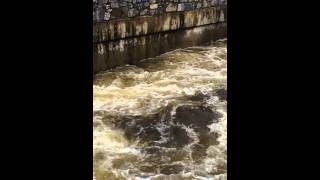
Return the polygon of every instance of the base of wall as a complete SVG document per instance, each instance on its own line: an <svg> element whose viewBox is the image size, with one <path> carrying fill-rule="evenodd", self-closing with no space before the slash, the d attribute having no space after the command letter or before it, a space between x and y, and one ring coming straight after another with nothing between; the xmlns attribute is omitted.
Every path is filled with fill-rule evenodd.
<svg viewBox="0 0 320 180"><path fill-rule="evenodd" d="M93 73L95 74L101 71L113 68L120 65L131 64L135 64L140 61L144 59L154 57L159 55L179 48L183 48L187 47L200 45L223 38L227 36L227 23L217 23L184 30L172 31L149 35L106 42L93 45Z"/></svg>

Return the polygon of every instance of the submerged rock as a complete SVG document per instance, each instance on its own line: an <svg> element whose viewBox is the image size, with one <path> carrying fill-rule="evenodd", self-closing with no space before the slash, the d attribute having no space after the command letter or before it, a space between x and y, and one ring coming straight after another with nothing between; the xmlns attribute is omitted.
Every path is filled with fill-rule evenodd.
<svg viewBox="0 0 320 180"><path fill-rule="evenodd" d="M184 165L177 164L174 164L170 165L163 165L161 168L160 173L167 175L173 174L177 174L182 171L184 167L182 166Z"/></svg>
<svg viewBox="0 0 320 180"><path fill-rule="evenodd" d="M200 92L196 92L198 93L195 93L195 95L188 97L189 100L194 101L203 102L208 99L210 98L211 94L204 94Z"/></svg>
<svg viewBox="0 0 320 180"><path fill-rule="evenodd" d="M192 104L190 105L183 105L175 109L173 107L169 106L155 114L147 116L108 117L115 128L123 130L125 137L130 141L139 143L141 153L144 154L144 158L130 161L132 162L137 161L135 164L141 172L148 173L155 173L159 172L167 175L176 174L182 171L184 167L176 162L187 160L192 160L199 163L203 157L206 156L206 151L209 146L217 144L218 134L209 131L208 124L217 123L221 115L212 108L197 104ZM115 159L113 163L114 168L121 169L130 168L131 164L126 163L126 159ZM190 148L185 148L186 146L190 146ZM175 114L171 112L175 110Z"/></svg>
<svg viewBox="0 0 320 180"><path fill-rule="evenodd" d="M192 127L193 129L197 131L201 131L201 129L208 129L207 125L218 122L218 120L221 116L218 112L214 111L213 111L211 107L207 107L200 105L195 105L197 106L191 105L185 105L177 108L175 117L173 121L178 124L182 124L188 127Z"/></svg>
<svg viewBox="0 0 320 180"><path fill-rule="evenodd" d="M227 89L223 88L216 91L216 92L220 99L220 100L227 101Z"/></svg>

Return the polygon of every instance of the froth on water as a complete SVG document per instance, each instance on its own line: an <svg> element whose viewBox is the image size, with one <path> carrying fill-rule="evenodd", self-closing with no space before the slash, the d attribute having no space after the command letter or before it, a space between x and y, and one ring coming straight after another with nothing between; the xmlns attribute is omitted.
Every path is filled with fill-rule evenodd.
<svg viewBox="0 0 320 180"><path fill-rule="evenodd" d="M134 179L138 177L153 179L226 179L227 175L227 117L226 113L227 107L227 54L226 39L205 46L180 49L167 53L155 58L146 59L135 66L129 65L116 68L96 75L93 87L94 110L93 123L94 142L93 146L94 156L94 179L101 180Z"/></svg>

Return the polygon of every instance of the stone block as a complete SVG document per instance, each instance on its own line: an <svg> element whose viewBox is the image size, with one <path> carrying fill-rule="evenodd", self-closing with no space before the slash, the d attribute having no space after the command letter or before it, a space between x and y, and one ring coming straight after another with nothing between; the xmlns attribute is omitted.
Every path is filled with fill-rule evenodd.
<svg viewBox="0 0 320 180"><path fill-rule="evenodd" d="M178 4L178 11L184 11L184 4Z"/></svg>
<svg viewBox="0 0 320 180"><path fill-rule="evenodd" d="M150 9L157 9L158 8L158 4L150 4Z"/></svg>
<svg viewBox="0 0 320 180"><path fill-rule="evenodd" d="M166 8L166 12L172 12L177 10L177 5L173 3L169 3L169 4Z"/></svg>
<svg viewBox="0 0 320 180"><path fill-rule="evenodd" d="M196 8L199 9L202 7L202 3L197 3L197 4Z"/></svg>
<svg viewBox="0 0 320 180"><path fill-rule="evenodd" d="M105 20L109 20L111 16L109 12L105 12L104 19Z"/></svg>
<svg viewBox="0 0 320 180"><path fill-rule="evenodd" d="M195 9L194 8L194 3L184 3L184 11L187 11Z"/></svg>
<svg viewBox="0 0 320 180"><path fill-rule="evenodd" d="M111 4L111 8L119 8L119 3L117 2L112 2Z"/></svg>
<svg viewBox="0 0 320 180"><path fill-rule="evenodd" d="M132 17L138 15L139 13L139 11L137 9L133 8L134 9L129 9L128 13L128 17Z"/></svg>
<svg viewBox="0 0 320 180"><path fill-rule="evenodd" d="M148 9L145 9L141 11L140 14L142 16L147 15L149 11Z"/></svg>

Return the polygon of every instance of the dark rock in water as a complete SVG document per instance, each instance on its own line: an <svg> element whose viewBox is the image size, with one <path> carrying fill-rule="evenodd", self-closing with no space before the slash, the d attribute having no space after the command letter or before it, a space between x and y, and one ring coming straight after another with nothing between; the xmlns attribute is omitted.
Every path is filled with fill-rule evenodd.
<svg viewBox="0 0 320 180"><path fill-rule="evenodd" d="M209 99L210 95L208 94L206 95L200 92L199 92L194 95L188 98L189 100L194 101L198 101L202 102L208 99Z"/></svg>
<svg viewBox="0 0 320 180"><path fill-rule="evenodd" d="M176 164L172 165L163 165L161 168L160 173L167 175L173 174L177 174L183 170L183 166L179 164Z"/></svg>
<svg viewBox="0 0 320 180"><path fill-rule="evenodd" d="M202 146L201 144L197 144L192 147L192 152L191 154L192 160L196 162L201 161L202 157L206 156L206 151L208 147L206 146Z"/></svg>
<svg viewBox="0 0 320 180"><path fill-rule="evenodd" d="M157 171L157 167L156 167L153 165L147 164L143 164L145 165L140 165L139 170L146 173L156 173Z"/></svg>
<svg viewBox="0 0 320 180"><path fill-rule="evenodd" d="M206 155L206 151L209 146L217 144L217 139L218 135L214 132L210 132L208 125L218 122L218 120L221 116L221 114L217 112L212 110L210 107L198 106L189 105L185 105L178 108L177 107L175 119L173 121L178 124L182 124L193 129L197 134L199 139L199 143L193 146L192 158L196 161L201 159L202 157Z"/></svg>
<svg viewBox="0 0 320 180"><path fill-rule="evenodd" d="M182 149L178 150L175 150L171 152L168 153L169 159L170 157L170 162L183 161L181 160L189 159L189 154L186 150Z"/></svg>
<svg viewBox="0 0 320 180"><path fill-rule="evenodd" d="M227 101L227 89L223 88L224 89L220 89L216 91L217 95L219 96L220 100Z"/></svg>
<svg viewBox="0 0 320 180"><path fill-rule="evenodd" d="M217 145L218 143L217 139L219 135L213 132L206 132L204 133L199 133L199 138L200 142L192 147L192 153L191 155L193 160L197 162L197 161L201 160L203 156L206 156L206 150L207 150L209 146L213 145Z"/></svg>
<svg viewBox="0 0 320 180"><path fill-rule="evenodd" d="M169 140L167 142L165 145L165 147L179 148L183 148L186 145L192 142L192 140L188 135L188 134L182 127L176 126L171 126L168 131L169 131L167 135Z"/></svg>
<svg viewBox="0 0 320 180"><path fill-rule="evenodd" d="M217 137L218 139L218 134L214 132L209 132L211 133L206 133L200 134L199 140L201 141L198 143L205 147L208 147L212 145L216 145L218 144Z"/></svg>
<svg viewBox="0 0 320 180"><path fill-rule="evenodd" d="M190 158L189 153L183 148L187 145L193 142L193 137L189 134L185 128L189 128L195 132L199 139L198 143L192 146L191 158L195 161L199 161L206 155L206 151L209 146L217 144L217 140L218 135L210 130L207 126L213 123L217 123L221 115L212 108L197 104L191 105L184 105L177 108L176 111L175 116L170 116L173 108L169 106L165 108L158 113L147 116L136 116L116 117L110 118L115 128L118 128L123 130L127 139L133 141L139 140L141 147L141 151L145 156L139 169L144 172L151 173L156 171L159 166L162 174L173 174L178 173L182 170L182 166L178 165L169 165L167 164ZM115 166L120 168L128 166L121 163L115 162Z"/></svg>
<svg viewBox="0 0 320 180"><path fill-rule="evenodd" d="M126 137L130 140L136 140L138 137L142 144L143 143L155 141L161 140L160 139L161 134L160 133L155 126L156 123L155 120L149 119L132 119L131 122L129 121L126 123L123 129L124 129Z"/></svg>
<svg viewBox="0 0 320 180"><path fill-rule="evenodd" d="M147 143L147 145L155 145L156 141L160 141L162 135L159 129L163 128L161 129L167 134L162 136L167 136L172 142L176 142L178 138L179 139L183 139L182 144L178 142L171 144L181 147L186 144L185 141L189 142L189 138L184 130L178 127L169 126L169 122L171 121L171 115L172 107L168 106L159 112L159 113L147 116L134 116L120 117L114 118L113 123L116 128L123 129L126 137L130 140L134 141L137 139L139 139L141 143Z"/></svg>
<svg viewBox="0 0 320 180"><path fill-rule="evenodd" d="M151 165L155 167L156 168L160 168L161 165L174 162L173 160L172 162L172 156L178 153L173 153L176 151L180 151L175 149L170 149L163 147L158 147L152 146L154 147L143 147L141 151L144 155L143 162L149 165ZM177 159L175 160L182 160L186 158L187 153L180 153L180 155L176 157ZM180 152L182 152L181 150Z"/></svg>
<svg viewBox="0 0 320 180"><path fill-rule="evenodd" d="M159 141L160 139L161 134L159 132L156 128L150 127L152 128L147 128L142 131L141 134L138 135L139 139L141 139L142 144L143 143L148 142Z"/></svg>
<svg viewBox="0 0 320 180"><path fill-rule="evenodd" d="M153 146L149 147L143 147L143 148L141 152L146 155L145 156L143 160L149 164L152 164L156 166L157 167L162 164L167 163L173 163L175 162L184 160L189 159L189 153L187 150L183 149L177 149L175 148L169 149L165 147Z"/></svg>
<svg viewBox="0 0 320 180"><path fill-rule="evenodd" d="M214 111L209 107L202 106L184 105L185 106L181 106L176 109L176 115L174 120L173 120L175 123L182 124L186 126L194 128L194 129L199 131L202 129L208 129L208 125L213 123L214 122L218 122L218 119L222 116L219 113Z"/></svg>
<svg viewBox="0 0 320 180"><path fill-rule="evenodd" d="M143 150L143 152L150 154L154 154L160 152L161 150L162 149L158 146L153 146L149 147L145 147Z"/></svg>
<svg viewBox="0 0 320 180"><path fill-rule="evenodd" d="M114 126L117 128L123 129L126 136L128 140L132 140L133 141L137 139L139 139L141 143L151 142L155 141L159 141L161 135L159 131L156 126L158 124L161 122L161 118L164 118L162 110L160 113L153 115L145 117L141 116L137 116L117 117L113 122ZM166 112L166 110L163 111Z"/></svg>

